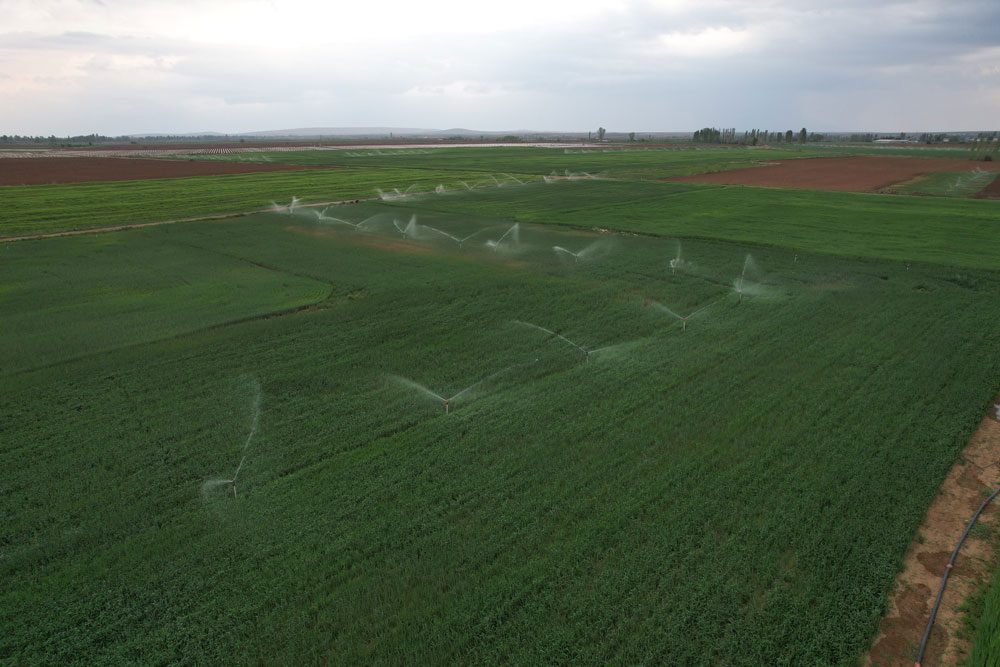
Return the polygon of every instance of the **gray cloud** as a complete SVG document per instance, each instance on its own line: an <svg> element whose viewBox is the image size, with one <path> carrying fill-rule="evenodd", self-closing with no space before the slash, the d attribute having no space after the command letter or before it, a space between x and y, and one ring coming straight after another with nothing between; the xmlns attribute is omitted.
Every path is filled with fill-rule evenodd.
<svg viewBox="0 0 1000 667"><path fill-rule="evenodd" d="M67 30L43 34L23 30L0 35L0 94L12 101L5 120L7 133L59 133L216 130L223 131L326 125L466 126L487 129L588 129L600 124L618 130L684 130L709 125L745 127L898 130L989 128L1000 116L1000 47L994 26L1000 25L1000 4L980 0L879 2L740 2L708 0L679 6L642 2L588 15L588 19L536 26L527 17L520 28L465 35L373 30L369 39L340 40L337 25L326 32L277 32L265 39L253 34L242 44L226 32L224 44L192 40L180 29L153 32L130 25L109 25L106 32Z"/></svg>

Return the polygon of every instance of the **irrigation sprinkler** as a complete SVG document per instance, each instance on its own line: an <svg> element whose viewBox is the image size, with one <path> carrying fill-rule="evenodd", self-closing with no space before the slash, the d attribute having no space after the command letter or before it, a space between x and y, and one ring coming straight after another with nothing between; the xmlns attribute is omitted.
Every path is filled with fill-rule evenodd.
<svg viewBox="0 0 1000 667"><path fill-rule="evenodd" d="M584 248L576 252L570 250L561 246L553 246L553 250L557 253L561 253L574 257L574 263L578 263L581 258L586 259L592 252L603 244L603 240L599 240L590 244Z"/></svg>
<svg viewBox="0 0 1000 667"><path fill-rule="evenodd" d="M327 211L331 208L329 206L320 211L312 209L312 213L316 216L318 222L337 222L347 224L354 228L355 224L335 217L330 217L326 215Z"/></svg>
<svg viewBox="0 0 1000 667"><path fill-rule="evenodd" d="M561 252L569 255L574 258L574 263L578 263L580 255L580 253L576 253L560 246L553 246L554 251L558 253Z"/></svg>
<svg viewBox="0 0 1000 667"><path fill-rule="evenodd" d="M238 466L230 483L232 486L235 500L237 497L236 484L239 473L246 459L246 454L241 459L240 463Z"/></svg>
<svg viewBox="0 0 1000 667"><path fill-rule="evenodd" d="M459 247L463 247L465 242L478 235L496 227L488 227L477 231L464 237L457 237L447 232L428 225L423 225L425 228L444 236L458 243Z"/></svg>
<svg viewBox="0 0 1000 667"><path fill-rule="evenodd" d="M247 451L258 429L260 413L261 393L261 386L259 382L256 378L251 377L252 385L254 389L254 396L251 403L252 417L250 431L241 449L242 457L231 479L219 479L209 480L203 483L202 488L202 493L205 494L209 488L227 484L232 487L234 495L234 500L237 496L236 486L238 478L247 457Z"/></svg>
<svg viewBox="0 0 1000 667"><path fill-rule="evenodd" d="M712 306L717 302L713 301L699 308L685 316L680 315L668 307L659 302L653 301L653 305L657 308L682 322L682 331L686 331L686 323L688 319Z"/></svg>
<svg viewBox="0 0 1000 667"><path fill-rule="evenodd" d="M747 254L745 260L740 276L737 280L734 281L734 288L737 293L739 298L738 303L742 304L743 300L745 275L748 267L752 261L751 255Z"/></svg>
<svg viewBox="0 0 1000 667"><path fill-rule="evenodd" d="M494 252L497 252L503 240L509 235L513 233L512 238L516 244L519 240L519 223L515 223L498 239L494 242L488 242L488 245L492 246Z"/></svg>
<svg viewBox="0 0 1000 667"><path fill-rule="evenodd" d="M413 214L408 222L405 226L401 225L398 219L393 219L393 224L405 239L408 236L413 237L416 235L417 225L417 218L416 214Z"/></svg>
<svg viewBox="0 0 1000 667"><path fill-rule="evenodd" d="M445 414L450 414L450 405L457 399L473 389L521 364L513 364L487 376L463 389L449 397L444 397L423 385L404 377L392 374L386 375L389 379L408 388L413 389L443 404Z"/></svg>
<svg viewBox="0 0 1000 667"><path fill-rule="evenodd" d="M291 202L287 205L280 205L273 201L271 203L271 211L278 213L281 212L291 214L296 206L297 206L301 200L293 195Z"/></svg>
<svg viewBox="0 0 1000 667"><path fill-rule="evenodd" d="M381 189L376 187L375 189L378 195L381 200L393 200L410 196L410 192L417 184L413 184L404 191L402 191L398 188L393 188L391 192L386 192Z"/></svg>

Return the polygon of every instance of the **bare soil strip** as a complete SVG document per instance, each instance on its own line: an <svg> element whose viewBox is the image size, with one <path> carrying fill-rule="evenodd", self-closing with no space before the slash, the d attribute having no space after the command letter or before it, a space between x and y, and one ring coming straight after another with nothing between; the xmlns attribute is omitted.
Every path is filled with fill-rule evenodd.
<svg viewBox="0 0 1000 667"><path fill-rule="evenodd" d="M0 186L13 186L122 181L268 172L343 168L334 166L294 165L240 162L97 157L38 157L29 159L0 159Z"/></svg>
<svg viewBox="0 0 1000 667"><path fill-rule="evenodd" d="M881 622L878 635L864 664L882 667L912 667L948 561L969 520L991 491L1000 486L1000 423L996 418L997 408L992 408L989 415L982 421L957 462L948 474L907 552L903 570L897 577L887 613ZM959 608L996 570L996 545L984 536L988 531L974 529L964 544L949 579L923 661L923 667L961 664L969 655L970 638L961 635L963 615ZM997 527L999 513L995 503L987 507L978 522L993 528Z"/></svg>
<svg viewBox="0 0 1000 667"><path fill-rule="evenodd" d="M876 192L893 184L912 179L925 173L940 172L970 172L978 168L984 171L1000 172L1000 162L983 162L951 158L934 158L879 156L850 156L850 157L794 159L782 162L770 162L758 167L689 176L671 177L664 180L718 184L860 192Z"/></svg>

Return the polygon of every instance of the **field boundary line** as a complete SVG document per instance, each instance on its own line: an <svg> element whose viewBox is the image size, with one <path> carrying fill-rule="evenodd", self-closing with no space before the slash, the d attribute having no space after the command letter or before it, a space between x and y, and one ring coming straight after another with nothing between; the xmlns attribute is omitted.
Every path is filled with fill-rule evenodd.
<svg viewBox="0 0 1000 667"><path fill-rule="evenodd" d="M69 230L28 235L0 237L0 243L92 234L110 233L160 225L211 220L219 220L275 212L274 208L266 208L225 213L127 224L111 226ZM381 196L361 197L341 200L317 202L297 205L298 208L313 208L323 206L344 205L354 203L377 201L385 201ZM434 191L416 192L414 195L425 194L430 194ZM480 186L473 189L479 189L492 186Z"/></svg>
<svg viewBox="0 0 1000 667"><path fill-rule="evenodd" d="M182 339L229 327L282 317L328 310L332 307L324 304L340 305L340 301L335 300L335 287L327 295L320 299L306 304L291 306L261 313L240 316L233 319L206 325L147 341L139 341L111 348L84 353L71 357L7 373L0 373L0 377L10 378L23 376L61 366L84 361L101 356Z"/></svg>
<svg viewBox="0 0 1000 667"><path fill-rule="evenodd" d="M179 223L234 218L264 213L275 212L270 208L265 209L252 210L164 220L93 228L69 230L29 235L0 237L0 243L80 235L109 233L154 226ZM300 205L299 208L310 208L315 207L347 204L356 202L377 200L378 196L371 198L358 198L346 200L320 202Z"/></svg>

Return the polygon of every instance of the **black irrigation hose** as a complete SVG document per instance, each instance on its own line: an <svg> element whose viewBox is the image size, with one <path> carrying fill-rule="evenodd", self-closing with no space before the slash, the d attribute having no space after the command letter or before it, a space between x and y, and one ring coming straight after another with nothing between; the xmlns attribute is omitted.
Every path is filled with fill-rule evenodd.
<svg viewBox="0 0 1000 667"><path fill-rule="evenodd" d="M922 639L915 663L915 667L920 667L923 657L943 595L948 579L960 549L969 533L986 506L1000 493L1000 488L997 488L982 504L971 519L953 552L944 572L938 594Z"/></svg>

